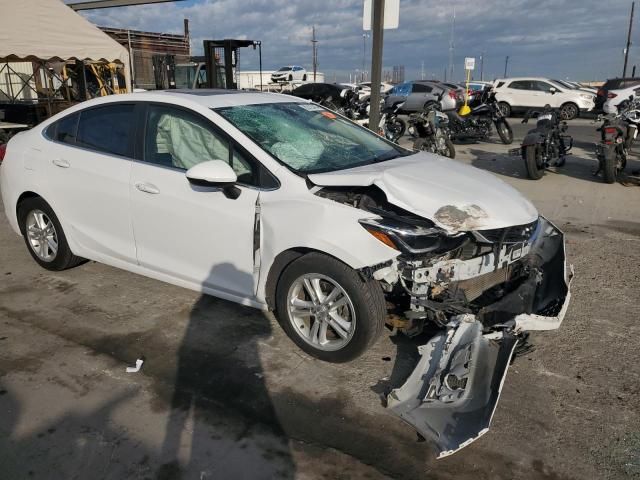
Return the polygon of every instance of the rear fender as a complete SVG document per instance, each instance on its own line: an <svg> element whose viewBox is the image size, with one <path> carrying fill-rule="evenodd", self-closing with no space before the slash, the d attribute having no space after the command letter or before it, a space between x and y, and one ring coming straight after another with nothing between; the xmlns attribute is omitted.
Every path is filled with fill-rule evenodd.
<svg viewBox="0 0 640 480"><path fill-rule="evenodd" d="M528 133L524 138L521 145L522 147L526 147L531 145L542 144L544 143L544 135L543 135L538 132L531 132L533 133Z"/></svg>

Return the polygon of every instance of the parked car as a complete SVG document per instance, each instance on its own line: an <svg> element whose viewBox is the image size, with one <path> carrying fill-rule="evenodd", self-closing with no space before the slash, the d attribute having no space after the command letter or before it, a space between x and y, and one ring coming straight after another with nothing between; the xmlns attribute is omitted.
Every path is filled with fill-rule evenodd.
<svg viewBox="0 0 640 480"><path fill-rule="evenodd" d="M420 351L423 356L414 374L388 396L388 407L432 441L444 457L456 451L487 432L513 352L524 331L558 329L570 300L562 232L538 213L534 206L512 187L484 170L424 152L410 152L318 105L287 95L230 91L173 91L108 96L75 105L10 140L0 170L0 189L8 224L22 237L33 260L47 270L58 271L78 265L86 258L255 308L271 309L291 340L307 353L325 361L344 362L357 357L376 341L391 313L397 331L412 335L424 332L437 332Z"/></svg>
<svg viewBox="0 0 640 480"><path fill-rule="evenodd" d="M558 85L561 87L573 90L579 91L593 95L597 95L597 89L583 87L577 83L564 80L554 79L550 79L553 83Z"/></svg>
<svg viewBox="0 0 640 480"><path fill-rule="evenodd" d="M386 94L395 86L387 82L381 82L381 93L386 95ZM364 91L370 94L371 90L371 82L362 82L357 85Z"/></svg>
<svg viewBox="0 0 640 480"><path fill-rule="evenodd" d="M478 93L493 85L492 82L478 81L472 81L468 83L468 90L469 100L470 104L476 97ZM466 82L464 82L459 84L460 88L465 89L467 88Z"/></svg>
<svg viewBox="0 0 640 480"><path fill-rule="evenodd" d="M640 95L640 83L636 84L636 85L621 89L612 89L608 90L606 100L602 106L602 111L606 114L614 114L618 113L618 106L624 101L629 99L629 97L635 97Z"/></svg>
<svg viewBox="0 0 640 480"><path fill-rule="evenodd" d="M285 66L276 71L272 73L271 78L271 82L302 81L307 81L307 72L303 67L299 66Z"/></svg>
<svg viewBox="0 0 640 480"><path fill-rule="evenodd" d="M625 78L620 78L608 79L597 91L595 110L598 112L603 112L604 104L608 99L610 90L621 90L640 85L640 77L629 77Z"/></svg>
<svg viewBox="0 0 640 480"><path fill-rule="evenodd" d="M321 104L333 110L338 110L346 106L347 99L345 93L352 90L349 85L334 83L307 83L295 88L290 94L297 97L313 101Z"/></svg>
<svg viewBox="0 0 640 480"><path fill-rule="evenodd" d="M499 104L505 116L509 116L513 113L527 111L533 108L542 108L546 105L559 109L562 120L569 120L575 118L582 112L593 111L595 95L585 92L564 87L547 78L526 77L498 79L493 82Z"/></svg>
<svg viewBox="0 0 640 480"><path fill-rule="evenodd" d="M400 101L405 101L401 112L406 113L419 112L437 102L441 93L444 92L441 102L441 110L453 110L460 106L464 100L464 89L456 85L436 81L426 80L419 80L402 83L395 86L390 90L385 98L385 107L390 107Z"/></svg>

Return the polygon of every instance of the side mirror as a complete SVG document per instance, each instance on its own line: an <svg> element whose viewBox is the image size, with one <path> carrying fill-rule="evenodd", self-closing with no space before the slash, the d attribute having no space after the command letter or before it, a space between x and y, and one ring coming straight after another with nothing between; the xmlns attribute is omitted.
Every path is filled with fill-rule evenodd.
<svg viewBox="0 0 640 480"><path fill-rule="evenodd" d="M550 87L549 90L549 91L551 94L555 94L557 91L558 90L554 87Z"/></svg>
<svg viewBox="0 0 640 480"><path fill-rule="evenodd" d="M227 197L234 199L238 197L240 193L240 189L235 186L237 179L237 175L227 162L220 160L210 160L198 164L190 168L185 174L188 180L192 185L206 187L217 187L221 188Z"/></svg>

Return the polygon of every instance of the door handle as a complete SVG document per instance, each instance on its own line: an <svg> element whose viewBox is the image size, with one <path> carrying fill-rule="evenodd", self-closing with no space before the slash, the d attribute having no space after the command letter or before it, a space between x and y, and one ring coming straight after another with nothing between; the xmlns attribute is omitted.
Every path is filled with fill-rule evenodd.
<svg viewBox="0 0 640 480"><path fill-rule="evenodd" d="M160 191L155 185L147 183L141 182L139 182L135 184L135 185L138 190L145 193L154 194L158 194L161 192Z"/></svg>
<svg viewBox="0 0 640 480"><path fill-rule="evenodd" d="M52 162L55 165L62 168L68 168L70 167L70 163L66 160L62 159L53 159Z"/></svg>

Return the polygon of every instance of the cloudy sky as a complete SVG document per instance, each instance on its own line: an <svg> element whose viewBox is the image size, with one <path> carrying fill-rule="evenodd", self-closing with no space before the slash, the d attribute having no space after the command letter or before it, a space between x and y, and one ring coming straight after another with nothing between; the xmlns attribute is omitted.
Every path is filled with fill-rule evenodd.
<svg viewBox="0 0 640 480"><path fill-rule="evenodd" d="M577 80L597 80L621 75L628 18L631 0L400 0L400 27L396 30L385 30L383 67L388 70L394 65L405 65L406 79L421 78L423 61L425 77L441 78L448 63L451 20L455 5L455 80L462 80L464 56L484 56L484 78L492 79L503 75L505 56L510 56L508 75L536 75ZM97 25L172 33L181 33L183 17L190 20L193 55L202 54L202 39L241 38L263 40L263 68L271 69L290 64L299 64L311 70L311 28L315 24L319 48L319 70L325 72L328 80L346 81L356 69L362 69L363 51L362 22L363 0L186 0L171 3L89 11L82 13ZM630 65L640 61L640 21L631 38L638 45L631 48ZM245 52L241 66L244 70L257 68L257 55ZM371 39L367 39L367 70L370 63Z"/></svg>

